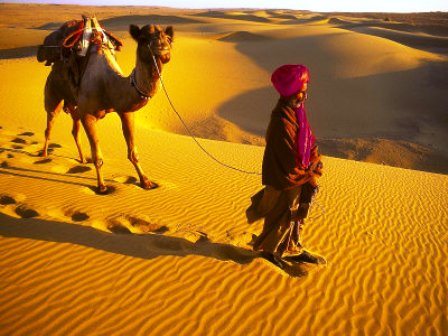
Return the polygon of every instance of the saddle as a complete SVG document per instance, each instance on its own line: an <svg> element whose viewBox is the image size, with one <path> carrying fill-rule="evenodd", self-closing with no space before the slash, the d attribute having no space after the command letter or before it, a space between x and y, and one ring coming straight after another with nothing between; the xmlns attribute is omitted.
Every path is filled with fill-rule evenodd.
<svg viewBox="0 0 448 336"><path fill-rule="evenodd" d="M51 33L44 39L44 43L38 47L37 58L38 62L46 62L44 66L50 66L56 62L67 60L70 56L74 54L78 56L83 57L87 55L87 50L92 43L99 46L104 45L114 53L115 50L119 51L123 45L121 41L110 32L107 31L101 26L96 17L90 18L83 16L83 20L73 20L65 22L59 29Z"/></svg>
<svg viewBox="0 0 448 336"><path fill-rule="evenodd" d="M88 59L88 51L91 45L97 46L98 52L103 47L108 48L113 54L121 49L123 44L120 40L101 26L96 17L90 18L83 16L82 20L73 20L65 22L60 28L50 34L44 39L44 43L38 47L37 58L38 62L45 62L45 66L50 66L57 64L58 71L67 79L75 91L79 87Z"/></svg>

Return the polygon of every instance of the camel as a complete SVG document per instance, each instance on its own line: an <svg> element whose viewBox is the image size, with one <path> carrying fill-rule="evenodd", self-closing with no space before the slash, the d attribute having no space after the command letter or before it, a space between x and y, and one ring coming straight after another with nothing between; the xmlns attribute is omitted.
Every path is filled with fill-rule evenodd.
<svg viewBox="0 0 448 336"><path fill-rule="evenodd" d="M129 32L133 39L138 43L137 50L136 64L130 75L125 77L117 63L111 49L102 44L92 44L88 52L88 59L77 92L73 94L75 99L71 100L70 93L61 83L58 79L58 70L55 63L48 77L45 92L45 104L47 112L47 128L45 132L46 140L42 155L47 156L48 141L54 122L54 118L65 102L65 107L73 118L73 127L72 131L80 156L80 161L84 160L78 136L81 122L87 135L91 149L93 163L96 169L98 193L103 194L108 190L102 175L103 157L99 144L96 126L97 121L103 118L107 113L115 111L119 114L121 120L123 134L127 144L128 158L134 166L139 176L141 188L150 189L157 187L145 174L140 164L134 137L134 112L145 106L157 91L159 78L163 65L170 61L171 55L171 45L174 33L173 27L169 26L164 31L160 26L149 24L141 28L135 25L130 25Z"/></svg>

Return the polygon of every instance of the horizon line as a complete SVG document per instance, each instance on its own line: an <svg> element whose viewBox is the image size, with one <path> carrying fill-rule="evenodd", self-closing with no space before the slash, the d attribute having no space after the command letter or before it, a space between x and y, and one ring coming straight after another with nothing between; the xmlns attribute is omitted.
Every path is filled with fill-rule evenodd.
<svg viewBox="0 0 448 336"><path fill-rule="evenodd" d="M92 5L84 4L67 3L47 2L41 1L31 2L23 0L12 0L6 1L0 0L0 5L5 4L35 5L52 6L66 6L89 7L104 7L127 8L131 7L136 8L160 8L186 10L243 10L247 11L268 10L276 10L300 12L321 13L342 13L377 14L408 14L431 13L448 13L448 10L439 10L417 11L361 11L339 10L326 10L322 11L318 10L302 9L279 8L251 7L176 7L170 6L148 5L149 6L141 5L102 5L96 4Z"/></svg>

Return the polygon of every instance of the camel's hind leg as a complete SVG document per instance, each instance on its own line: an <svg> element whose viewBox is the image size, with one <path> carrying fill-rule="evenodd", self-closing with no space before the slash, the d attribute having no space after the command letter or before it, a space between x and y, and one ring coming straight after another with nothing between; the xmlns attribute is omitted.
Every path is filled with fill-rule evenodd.
<svg viewBox="0 0 448 336"><path fill-rule="evenodd" d="M157 187L156 183L151 182L149 178L145 174L139 162L139 158L137 149L135 145L134 136L134 112L127 112L125 113L121 113L120 116L122 123L122 128L124 136L125 137L128 149L128 158L134 166L139 176L140 180L141 187L145 189L151 189Z"/></svg>
<svg viewBox="0 0 448 336"><path fill-rule="evenodd" d="M81 120L77 113L76 108L70 107L69 106L69 111L71 116L73 120L72 134L74 138L78 151L81 164L82 163L86 163L85 157L84 157L81 145L79 134L80 129L81 125Z"/></svg>
<svg viewBox="0 0 448 336"><path fill-rule="evenodd" d="M103 194L107 192L107 188L104 181L101 169L103 165L103 156L101 150L99 146L99 141L97 133L96 126L97 118L94 116L86 113L81 119L89 141L91 149L92 157L93 162L95 166L97 175L98 193Z"/></svg>
<svg viewBox="0 0 448 336"><path fill-rule="evenodd" d="M44 146L40 155L44 157L48 157L48 149L49 141L51 137L51 132L54 125L56 116L58 115L62 108L64 104L64 100L60 100L59 102L54 103L50 105L50 104L46 102L47 118L47 126L45 132L45 141Z"/></svg>

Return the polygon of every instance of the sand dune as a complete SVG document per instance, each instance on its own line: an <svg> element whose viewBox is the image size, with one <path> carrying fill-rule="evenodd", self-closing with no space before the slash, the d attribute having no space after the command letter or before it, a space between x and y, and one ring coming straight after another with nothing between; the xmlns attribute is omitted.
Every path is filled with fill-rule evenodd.
<svg viewBox="0 0 448 336"><path fill-rule="evenodd" d="M446 12L429 12L427 13L326 13L331 18L338 18L344 21L350 21L351 24L360 26L365 25L373 25L389 29L400 30L410 32L420 32L432 35L443 36L448 36L448 28L446 24L447 16Z"/></svg>
<svg viewBox="0 0 448 336"><path fill-rule="evenodd" d="M262 41L268 39L262 35L260 35L245 31L238 31L236 32L232 32L228 34L227 34L218 40L234 42L241 41L247 42L252 41Z"/></svg>
<svg viewBox="0 0 448 336"><path fill-rule="evenodd" d="M393 30L371 27L373 28L368 28L356 29L356 31L367 34L369 34L389 39L408 46L425 50L436 51L441 48L440 52L445 52L448 47L448 37L443 37L420 34L414 34L403 32L397 32Z"/></svg>
<svg viewBox="0 0 448 336"><path fill-rule="evenodd" d="M24 11L21 6L1 4L0 53L0 246L0 335L95 335L112 334L171 335L347 335L368 334L443 335L447 329L446 286L448 242L448 154L444 145L447 139L446 55L428 51L439 39L417 33L410 34L371 26L347 30L315 13L284 11L222 11L212 12L165 9L26 5L33 11ZM112 113L99 123L98 130L105 162L104 173L111 192L102 196L95 194L96 178L93 164L81 164L70 132L71 119L62 113L56 122L48 158L39 157L46 117L43 106L43 88L49 68L38 63L30 52L49 31L52 25L93 11L124 39L124 48L116 57L125 74L129 74L135 63L135 44L127 34L127 26L150 18L174 25L177 32L171 62L164 67L163 79L172 100L183 117L208 151L225 163L252 172L260 172L263 152L263 137L276 96L269 84L270 73L279 64L304 62L313 70L308 105L310 119L322 150L345 159L325 156L321 189L305 228L304 245L328 258L328 265L318 267L305 264L280 270L251 251L252 236L261 232L262 223L246 224L245 213L251 195L261 188L260 176L240 173L216 164L194 144L171 109L161 90L144 109L137 112L136 138L143 168L161 188L148 191L142 190L127 155L118 116ZM415 40L425 37L426 51L393 40L406 35ZM340 17L360 24L376 18ZM81 142L90 157L84 133ZM376 30L394 34L380 37Z"/></svg>
<svg viewBox="0 0 448 336"><path fill-rule="evenodd" d="M398 23L389 23L377 20L355 21L350 21L333 17L328 20L328 23L337 25L338 27L383 38L397 42L411 47L435 52L446 53L446 48L448 48L448 37L428 34L427 31L433 31L425 26L423 27L408 24Z"/></svg>
<svg viewBox="0 0 448 336"><path fill-rule="evenodd" d="M254 15L239 11L207 11L209 12L204 12L196 14L196 16L223 19L241 20L246 21L264 23L269 23L270 21L268 18L263 15L259 16L260 15Z"/></svg>

